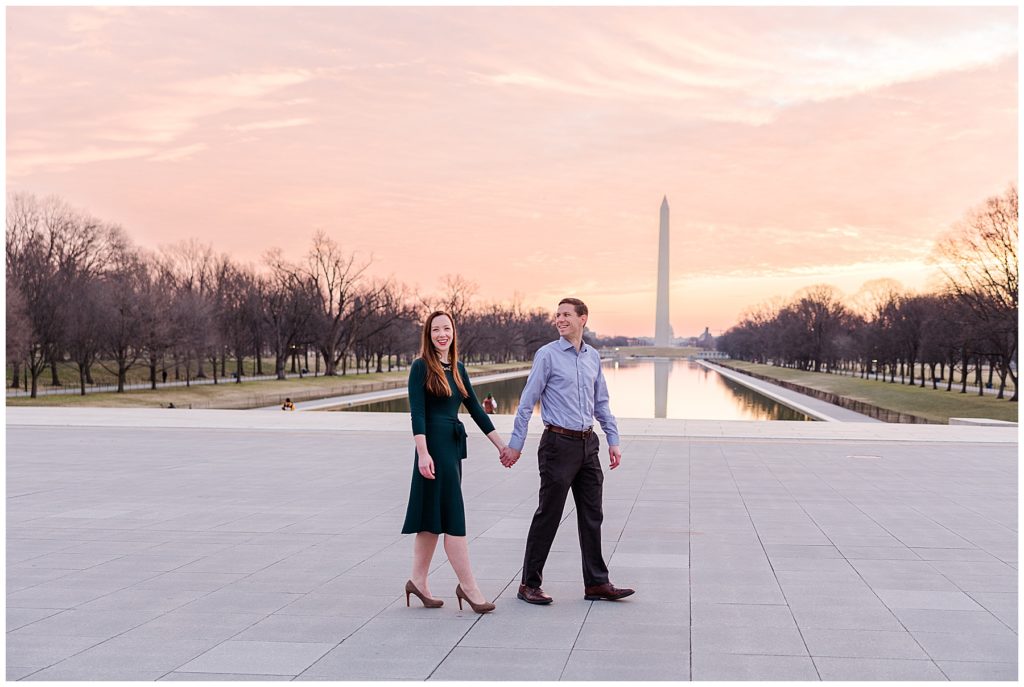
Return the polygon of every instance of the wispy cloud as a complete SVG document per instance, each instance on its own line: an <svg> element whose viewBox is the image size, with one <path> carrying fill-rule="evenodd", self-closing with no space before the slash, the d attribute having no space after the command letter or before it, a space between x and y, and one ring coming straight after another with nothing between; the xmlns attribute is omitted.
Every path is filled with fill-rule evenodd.
<svg viewBox="0 0 1024 687"><path fill-rule="evenodd" d="M76 138L89 138L93 142L83 152L67 153L56 149L65 145L59 138L51 138L52 154L21 156L15 147L9 167L10 174L22 176L36 172L63 170L108 159L139 157L156 161L179 160L196 152L195 146L176 146L182 137L201 128L204 122L233 112L244 113L251 109L265 110L275 96L291 87L310 81L314 76L307 70L285 69L240 71L200 78L174 81L159 89L144 90L130 94L117 109L96 108L91 129L85 129L88 120L75 122ZM299 126L310 122L309 118L290 118L282 120L270 120L234 126L239 131ZM139 144L144 147L115 147L107 158L101 152L103 145ZM152 146L166 147L155 156Z"/></svg>
<svg viewBox="0 0 1024 687"><path fill-rule="evenodd" d="M151 161L166 162L176 162L190 159L196 154L205 150L209 147L206 143L198 143L190 145L163 151L146 159Z"/></svg>
<svg viewBox="0 0 1024 687"><path fill-rule="evenodd" d="M120 148L89 146L88 147L56 153L29 153L13 158L8 157L8 174L17 177L25 176L36 170L43 168L59 172L67 171L81 165L102 162L124 160L149 156L154 152L154 148L142 147Z"/></svg>
<svg viewBox="0 0 1024 687"><path fill-rule="evenodd" d="M564 34L564 45L556 49L563 59L534 60L510 55L487 62L490 69L471 73L475 80L501 87L515 87L603 100L632 99L639 108L662 106L658 104L688 102L688 114L715 120L762 124L774 119L779 111L799 104L840 99L899 84L989 65L1017 54L1016 23L990 20L973 26L962 26L963 13L944 13L948 20L927 22L927 30L904 31L863 21L855 9L805 10L798 15L804 22L756 21L774 14L796 18L797 11L776 9L692 8L674 13L657 8L648 12L624 13L622 24ZM877 12L896 21L915 21L914 13L898 7ZM688 31L680 25L691 16L698 21ZM855 22L849 30L842 24L847 20ZM719 17L724 23L716 24L710 17Z"/></svg>
<svg viewBox="0 0 1024 687"><path fill-rule="evenodd" d="M171 89L180 93L228 100L243 100L265 97L284 88L306 82L313 78L313 74L308 70L300 69L292 69L278 70L245 71L235 72L180 82L171 85Z"/></svg>
<svg viewBox="0 0 1024 687"><path fill-rule="evenodd" d="M279 120L255 122L239 125L234 125L226 128L236 131L243 132L257 130L266 130L273 129L288 128L307 125L314 121L309 118L293 118L291 119Z"/></svg>

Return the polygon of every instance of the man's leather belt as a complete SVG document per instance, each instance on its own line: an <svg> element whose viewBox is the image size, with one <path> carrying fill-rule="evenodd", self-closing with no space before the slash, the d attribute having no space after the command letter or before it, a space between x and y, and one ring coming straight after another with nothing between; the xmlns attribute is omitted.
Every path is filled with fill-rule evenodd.
<svg viewBox="0 0 1024 687"><path fill-rule="evenodd" d="M584 430L572 430L554 425L545 425L546 429L558 434L569 436L578 439L585 439L593 432L593 428L589 427Z"/></svg>

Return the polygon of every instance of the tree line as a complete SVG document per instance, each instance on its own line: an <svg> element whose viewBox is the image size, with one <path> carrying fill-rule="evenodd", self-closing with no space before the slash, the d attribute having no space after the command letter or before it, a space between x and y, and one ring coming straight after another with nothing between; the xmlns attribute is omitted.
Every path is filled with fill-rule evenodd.
<svg viewBox="0 0 1024 687"><path fill-rule="evenodd" d="M933 257L942 267L944 285L933 293L909 293L893 280L870 281L849 303L830 285L817 285L803 289L788 301L763 304L746 313L741 322L719 337L717 347L735 358L808 370L855 373L864 378L873 377L923 386L930 380L933 389L944 379L946 391L952 390L954 373L959 371L961 392L966 394L968 377L973 371L979 395L983 394L982 370L987 367L990 385L994 374L998 375L998 398L1004 398L1008 378L1013 385L1011 401L1017 401L1018 291L1018 192L1014 183L1003 193L968 211L936 244ZM915 380L915 368L922 370Z"/></svg>
<svg viewBox="0 0 1024 687"><path fill-rule="evenodd" d="M134 245L122 228L79 210L60 199L16 192L7 197L6 272L6 354L14 388L30 381L32 397L36 397L40 378L49 371L52 385L61 386L57 363L72 363L81 393L85 394L97 365L117 377L117 392L124 391L129 372L142 367L152 389L172 371L175 379L230 379L240 384L245 374L243 360L254 360L254 375L265 375L263 358L273 359L273 375L284 380L289 362L293 371L314 368L325 375L390 370L417 355L422 318L434 308L449 310L459 323L460 357L469 362L530 360L539 347L553 338L551 314L543 310L525 310L521 304L474 303L476 285L455 274L444 276L438 293L424 298L392 279L374 278L367 273L369 262L360 262L324 232L316 233L307 254L300 261L288 261L277 248L266 252L260 265L242 264L194 239L152 251Z"/></svg>

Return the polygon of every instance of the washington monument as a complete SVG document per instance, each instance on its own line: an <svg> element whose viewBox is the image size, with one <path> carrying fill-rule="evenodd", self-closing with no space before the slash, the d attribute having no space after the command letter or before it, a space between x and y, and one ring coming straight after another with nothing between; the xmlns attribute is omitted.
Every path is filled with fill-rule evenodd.
<svg viewBox="0 0 1024 687"><path fill-rule="evenodd" d="M656 317L655 346L671 346L673 338L673 334L669 319L669 258L670 254L669 245L669 206L665 195L660 208L660 226Z"/></svg>

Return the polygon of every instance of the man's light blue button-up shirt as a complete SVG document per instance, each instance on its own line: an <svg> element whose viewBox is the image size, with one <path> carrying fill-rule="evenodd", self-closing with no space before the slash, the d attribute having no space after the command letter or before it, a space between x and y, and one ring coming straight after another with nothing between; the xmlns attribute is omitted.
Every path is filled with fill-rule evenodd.
<svg viewBox="0 0 1024 687"><path fill-rule="evenodd" d="M595 418L605 432L609 446L617 446L620 442L615 418L610 411L608 390L601 366L600 356L596 349L583 343L578 354L573 343L562 337L546 345L537 350L517 411L512 435L508 443L511 448L522 451L534 405L540 399L542 418L545 425L556 425L567 429L582 430L592 427Z"/></svg>

